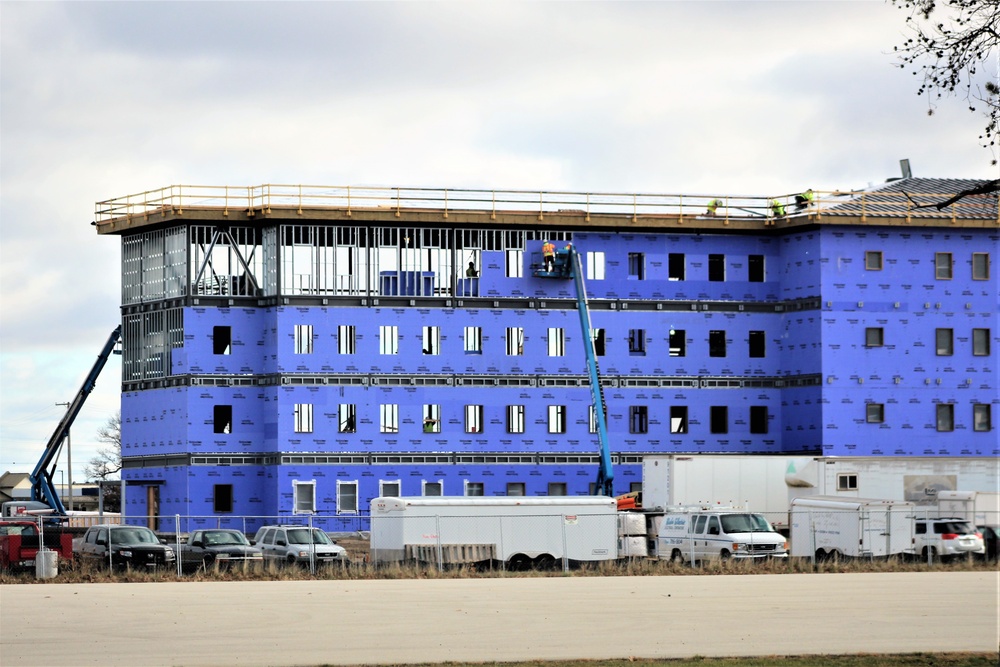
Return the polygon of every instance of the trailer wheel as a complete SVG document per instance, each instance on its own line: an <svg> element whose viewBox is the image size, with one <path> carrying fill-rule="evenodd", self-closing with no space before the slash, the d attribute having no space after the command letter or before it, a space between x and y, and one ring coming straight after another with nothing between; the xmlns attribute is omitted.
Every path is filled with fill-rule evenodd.
<svg viewBox="0 0 1000 667"><path fill-rule="evenodd" d="M553 570L555 567L556 560L551 554L541 554L534 559L533 564L534 569L542 571L546 571Z"/></svg>
<svg viewBox="0 0 1000 667"><path fill-rule="evenodd" d="M670 559L671 563L684 564L684 560L682 552L678 549L674 549L671 553Z"/></svg>
<svg viewBox="0 0 1000 667"><path fill-rule="evenodd" d="M531 569L532 559L523 554L514 554L508 561L508 570L518 572L527 571Z"/></svg>

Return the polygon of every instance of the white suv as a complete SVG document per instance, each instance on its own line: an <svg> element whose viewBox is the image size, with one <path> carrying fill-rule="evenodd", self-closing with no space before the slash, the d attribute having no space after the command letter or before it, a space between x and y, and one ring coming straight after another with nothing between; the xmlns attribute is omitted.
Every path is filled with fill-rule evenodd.
<svg viewBox="0 0 1000 667"><path fill-rule="evenodd" d="M985 554L985 548L982 536L970 522L957 518L935 518L933 519L917 519L915 523L915 540L916 552L921 559L925 560L939 557L943 560L974 554Z"/></svg>
<svg viewBox="0 0 1000 667"><path fill-rule="evenodd" d="M346 550L334 543L325 532L317 528L310 528L306 526L282 525L262 526L256 533L253 544L262 550L265 562L276 562L309 566L311 559L318 565L337 563L348 566L349 562Z"/></svg>

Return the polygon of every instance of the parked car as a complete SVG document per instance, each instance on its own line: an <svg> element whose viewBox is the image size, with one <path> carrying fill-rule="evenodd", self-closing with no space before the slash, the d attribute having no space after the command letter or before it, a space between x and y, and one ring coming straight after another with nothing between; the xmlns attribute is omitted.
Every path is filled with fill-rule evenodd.
<svg viewBox="0 0 1000 667"><path fill-rule="evenodd" d="M1000 533L995 527L983 525L977 527L983 538L985 551L981 556L990 561L998 561L998 548L1000 548Z"/></svg>
<svg viewBox="0 0 1000 667"><path fill-rule="evenodd" d="M968 557L974 554L985 554L983 537L970 522L954 517L944 517L929 519L918 518L915 522L915 543L917 556L923 560L939 558L943 561L961 557Z"/></svg>
<svg viewBox="0 0 1000 667"><path fill-rule="evenodd" d="M163 567L173 567L176 563L174 550L148 528L140 526L116 525L93 525L88 528L81 541L79 554L81 562L90 562L100 566L110 566L115 569L155 569Z"/></svg>
<svg viewBox="0 0 1000 667"><path fill-rule="evenodd" d="M346 566L350 563L346 550L334 543L326 533L319 529L302 526L282 525L262 526L256 533L253 544L262 549L264 560L268 562L309 565L313 558L317 565L339 563Z"/></svg>
<svg viewBox="0 0 1000 667"><path fill-rule="evenodd" d="M180 546L180 556L183 570L193 571L200 567L231 566L235 564L260 565L263 561L262 549L252 545L243 533L237 530L225 529L207 529L193 532L186 543Z"/></svg>

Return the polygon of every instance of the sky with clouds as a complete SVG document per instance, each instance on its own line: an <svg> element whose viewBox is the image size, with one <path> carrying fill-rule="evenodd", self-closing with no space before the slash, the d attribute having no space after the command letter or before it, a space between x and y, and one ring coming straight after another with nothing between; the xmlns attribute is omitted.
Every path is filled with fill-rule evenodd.
<svg viewBox="0 0 1000 667"><path fill-rule="evenodd" d="M660 193L781 195L805 189L856 189L900 175L899 159L908 158L917 177L997 178L997 169L976 141L983 123L958 100L944 100L930 117L914 76L893 66L892 48L903 36L905 14L882 1L745 1L737 2L14 2L0 1L0 470L31 470L65 409L55 403L71 401L111 331L120 321L120 249L118 237L98 237L91 225L96 201L176 184L237 185L285 183ZM73 429L74 479L97 448L96 431L119 406L120 357L113 357Z"/></svg>

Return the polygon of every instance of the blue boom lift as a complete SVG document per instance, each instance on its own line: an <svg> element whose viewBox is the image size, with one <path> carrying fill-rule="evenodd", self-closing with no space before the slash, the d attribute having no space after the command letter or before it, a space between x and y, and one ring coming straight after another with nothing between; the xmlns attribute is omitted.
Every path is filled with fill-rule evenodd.
<svg viewBox="0 0 1000 667"><path fill-rule="evenodd" d="M545 261L533 271L533 275L540 278L573 279L575 284L577 304L592 396L599 441L600 465L594 494L613 497L613 478L604 394L601 383L593 339L582 264L579 253L572 244L568 244L563 248L556 251L550 270Z"/></svg>
<svg viewBox="0 0 1000 667"><path fill-rule="evenodd" d="M31 500L43 503L54 511L55 515L64 516L68 513L52 481L52 477L55 471L54 462L58 456L63 442L82 407L96 385L96 381L111 354L121 354L116 347L121 337L121 325L113 331L85 380L48 442L42 456L29 477L31 485Z"/></svg>

